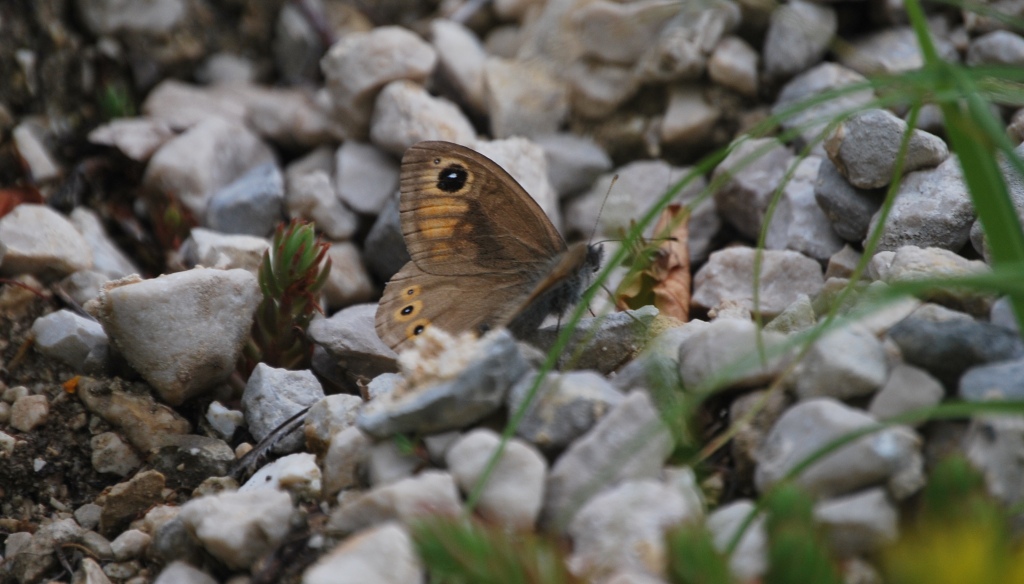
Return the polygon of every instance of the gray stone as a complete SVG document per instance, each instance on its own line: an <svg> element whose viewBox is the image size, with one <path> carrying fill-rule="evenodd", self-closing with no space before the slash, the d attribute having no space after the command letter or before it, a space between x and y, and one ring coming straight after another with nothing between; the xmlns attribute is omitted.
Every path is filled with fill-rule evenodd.
<svg viewBox="0 0 1024 584"><path fill-rule="evenodd" d="M849 50L842 52L839 57L842 64L864 75L883 74L898 74L920 69L925 63L917 42L916 34L910 26L901 26L882 29L851 40ZM944 60L956 62L960 59L954 46L940 35L933 34L932 36L940 57Z"/></svg>
<svg viewBox="0 0 1024 584"><path fill-rule="evenodd" d="M590 60L581 60L569 64L564 74L569 85L570 110L576 115L593 119L601 119L614 113L619 107L636 94L640 85L631 67Z"/></svg>
<svg viewBox="0 0 1024 584"><path fill-rule="evenodd" d="M888 376L887 356L881 342L867 330L855 325L835 329L823 335L814 343L798 366L796 374L795 389L797 396L804 400L816 397L831 397L841 400L845 400L872 394L884 384Z"/></svg>
<svg viewBox="0 0 1024 584"><path fill-rule="evenodd" d="M252 169L228 185L218 191L210 198L206 214L206 222L212 229L229 234L240 234L267 237L272 233L277 224L283 221L284 181L282 174L275 164L269 163Z"/></svg>
<svg viewBox="0 0 1024 584"><path fill-rule="evenodd" d="M794 159L792 153L782 144L773 138L748 139L738 145L715 169L712 179L725 182L714 194L715 204L720 214L744 235L756 241L762 230L768 205Z"/></svg>
<svg viewBox="0 0 1024 584"><path fill-rule="evenodd" d="M274 154L256 135L239 122L226 120L220 117L211 117L196 124L187 131L164 144L153 156L147 166L143 180L144 186L175 196L194 217L205 217L209 200L216 192L230 184L249 171L265 164L274 162Z"/></svg>
<svg viewBox="0 0 1024 584"><path fill-rule="evenodd" d="M367 255L366 260L368 268L382 281L387 281L405 265L411 259L406 248L402 232L399 208L399 198L397 194L390 198L371 228L364 243L364 249L371 249L375 252Z"/></svg>
<svg viewBox="0 0 1024 584"><path fill-rule="evenodd" d="M516 429L516 435L545 451L564 449L586 432L600 419L624 399L624 395L613 387L604 377L592 371L573 371L564 373L550 372L545 376ZM536 381L536 375L529 375L522 378L511 390L508 397L508 410L512 413L517 412L527 397L528 392Z"/></svg>
<svg viewBox="0 0 1024 584"><path fill-rule="evenodd" d="M921 248L910 245L898 248L882 278L885 283L911 282L921 280L964 277L987 274L990 268L981 260L969 260L949 250L940 248ZM995 295L984 290L948 288L930 291L920 295L923 299L979 317L987 316L995 299Z"/></svg>
<svg viewBox="0 0 1024 584"><path fill-rule="evenodd" d="M336 394L327 396L311 406L305 418L304 425L304 434L307 448L315 454L320 455L325 453L334 435L349 427L354 426L359 407L364 403L361 397L348 394Z"/></svg>
<svg viewBox="0 0 1024 584"><path fill-rule="evenodd" d="M176 28L188 16L189 6L185 0L131 2L126 3L115 0L84 0L76 4L78 13L91 32L97 36L112 35L116 33L165 34Z"/></svg>
<svg viewBox="0 0 1024 584"><path fill-rule="evenodd" d="M422 86L410 81L393 81L383 88L377 98L370 124L370 138L375 145L397 156L401 156L409 146L424 140L441 140L462 144L474 144L476 133L468 119L456 105L446 99L432 96Z"/></svg>
<svg viewBox="0 0 1024 584"><path fill-rule="evenodd" d="M625 392L635 389L647 389L651 394L667 387L675 388L679 381L679 346L710 323L697 319L692 319L688 322L678 326L669 325L651 338L636 357L619 370L611 380L613 386ZM655 325L660 324L656 318Z"/></svg>
<svg viewBox="0 0 1024 584"><path fill-rule="evenodd" d="M999 400L1016 401L1024 399L1024 359L1013 360L975 366L967 370L960 379L958 393L960 397L966 401L980 401Z"/></svg>
<svg viewBox="0 0 1024 584"><path fill-rule="evenodd" d="M331 262L331 269L326 283L323 288L323 295L326 301L327 310L336 310L359 303L374 300L376 289L369 273L363 263L359 249L353 242L331 242L327 255Z"/></svg>
<svg viewBox="0 0 1024 584"><path fill-rule="evenodd" d="M163 492L166 487L165 477L159 472L151 469L136 474L126 481L114 485L106 490L103 508L100 519L99 529L102 534L109 536L119 533L137 516L156 504L163 502L164 497Z"/></svg>
<svg viewBox="0 0 1024 584"><path fill-rule="evenodd" d="M179 249L179 253L186 265L222 269L242 269L256 275L264 254L270 246L270 241L266 238L247 235L228 235L196 226Z"/></svg>
<svg viewBox="0 0 1024 584"><path fill-rule="evenodd" d="M778 315L801 294L816 295L824 285L820 263L797 252L765 250L761 254L759 292L759 304L756 308L753 303L753 274L756 249L742 247L733 247L712 253L708 261L695 275L692 305L702 309L720 308L727 303L735 303L751 311L758 310L768 319Z"/></svg>
<svg viewBox="0 0 1024 584"><path fill-rule="evenodd" d="M334 179L338 197L350 207L360 213L374 215L378 215L398 190L399 166L393 158L372 145L355 141L346 141L337 151L335 159L335 172Z"/></svg>
<svg viewBox="0 0 1024 584"><path fill-rule="evenodd" d="M383 440L371 445L365 462L370 485L376 487L396 482L414 475L424 463L413 449L400 445L396 440Z"/></svg>
<svg viewBox="0 0 1024 584"><path fill-rule="evenodd" d="M708 57L722 37L734 31L740 25L741 13L739 5L731 1L700 4L683 4L673 8L677 14L666 23L657 37L647 40L647 48L634 67L635 74L639 81L660 83L698 79L703 74Z"/></svg>
<svg viewBox="0 0 1024 584"><path fill-rule="evenodd" d="M99 522L102 507L93 503L86 503L75 510L74 517L78 524L85 529L90 530L96 528Z"/></svg>
<svg viewBox="0 0 1024 584"><path fill-rule="evenodd" d="M733 90L747 97L755 97L758 92L758 70L760 57L757 51L741 38L736 36L730 36L722 39L715 48L707 63L707 69L708 75L713 82L719 85Z"/></svg>
<svg viewBox="0 0 1024 584"><path fill-rule="evenodd" d="M324 398L324 391L314 375L309 370L293 371L271 367L259 362L250 376L242 396L242 409L245 415L248 429L256 440L262 440L278 427L305 407L315 404ZM299 434L292 434L279 442L276 448L278 452L292 452L301 448L305 438Z"/></svg>
<svg viewBox="0 0 1024 584"><path fill-rule="evenodd" d="M836 234L846 241L859 243L867 237L872 218L879 209L884 199L884 192L857 189L846 180L830 160L824 159L821 163L815 186L815 199L830 222Z"/></svg>
<svg viewBox="0 0 1024 584"><path fill-rule="evenodd" d="M62 277L76 271L90 269L93 265L93 256L86 240L67 219L47 206L34 204L20 204L0 219L0 274L7 276L30 274L43 277Z"/></svg>
<svg viewBox="0 0 1024 584"><path fill-rule="evenodd" d="M168 78L158 84L150 91L142 105L142 111L147 119L159 121L176 131L185 131L205 121L216 120L237 127L245 121L245 104L227 95L171 78Z"/></svg>
<svg viewBox="0 0 1024 584"><path fill-rule="evenodd" d="M36 319L32 326L32 334L34 338L34 347L39 353L58 360L76 371L85 372L100 372L107 366L109 342L101 324L95 321L81 316L67 309L64 309Z"/></svg>
<svg viewBox="0 0 1024 584"><path fill-rule="evenodd" d="M812 302L807 295L802 294L764 327L765 331L787 334L808 330L816 324L817 319Z"/></svg>
<svg viewBox="0 0 1024 584"><path fill-rule="evenodd" d="M876 552L894 542L899 534L898 524L899 514L883 488L873 488L855 494L819 502L814 508L814 517L817 524L825 528L830 546L835 553L841 557L849 557Z"/></svg>
<svg viewBox="0 0 1024 584"><path fill-rule="evenodd" d="M526 531L534 529L543 501L547 464L543 456L532 446L518 439L511 439L506 445L497 463L481 491L476 511L484 520L508 530ZM467 495L476 489L490 458L494 455L501 439L497 433L484 429L477 429L465 434L452 444L445 455L445 462L461 491Z"/></svg>
<svg viewBox="0 0 1024 584"><path fill-rule="evenodd" d="M56 548L66 544L78 544L84 536L85 531L75 523L74 519L67 518L54 521L42 526L31 536L31 540L21 546L13 555L8 548L6 561L10 562L10 572L18 582L25 583L42 582L45 575L59 566Z"/></svg>
<svg viewBox="0 0 1024 584"><path fill-rule="evenodd" d="M213 577L183 561L176 560L165 566L159 573L153 584L217 584L217 581Z"/></svg>
<svg viewBox="0 0 1024 584"><path fill-rule="evenodd" d="M610 489L626 481L657 477L666 458L672 450L673 437L645 392L634 391L582 437L574 442L555 463L548 476L542 520L548 527L564 531L582 507L602 490Z"/></svg>
<svg viewBox="0 0 1024 584"><path fill-rule="evenodd" d="M604 374L610 373L629 361L640 349L646 341L650 325L658 314L656 307L648 305L639 309L582 319L577 323L567 346L559 359L558 367L565 369L592 369ZM525 340L543 351L550 350L561 333L561 326L556 325L542 328Z"/></svg>
<svg viewBox="0 0 1024 584"><path fill-rule="evenodd" d="M10 416L10 426L17 431L27 433L46 423L50 410L49 401L45 395L26 395L15 400L11 407Z"/></svg>
<svg viewBox="0 0 1024 584"><path fill-rule="evenodd" d="M179 516L184 524L207 551L230 568L237 570L248 569L254 562L275 549L284 540L290 529L290 519L293 513L291 497L288 493L276 490L254 490L246 492L226 492L191 500L182 506Z"/></svg>
<svg viewBox="0 0 1024 584"><path fill-rule="evenodd" d="M130 529L117 536L111 543L111 550L116 561L127 561L141 557L145 552L151 540L150 535L137 529Z"/></svg>
<svg viewBox="0 0 1024 584"><path fill-rule="evenodd" d="M337 119L344 121L346 138L360 140L366 139L375 98L381 88L393 81L400 80L425 81L435 67L437 56L433 48L409 30L398 26L382 26L367 32L354 32L347 34L332 46L321 61L321 66Z"/></svg>
<svg viewBox="0 0 1024 584"><path fill-rule="evenodd" d="M397 371L396 353L379 339L376 333L374 322L377 308L376 304L361 304L343 309L326 319L314 319L307 332L312 340L326 351L331 366L339 368L343 373L345 382L353 387L361 382L365 383L383 373Z"/></svg>
<svg viewBox="0 0 1024 584"><path fill-rule="evenodd" d="M486 96L484 74L484 69L488 54L474 32L459 22L439 18L432 21L430 27L433 46L438 55L438 65L435 71L435 79L439 81L439 85L451 93L457 102L464 104L471 111L480 115L486 111Z"/></svg>
<svg viewBox="0 0 1024 584"><path fill-rule="evenodd" d="M923 247L939 247L955 251L959 250L968 242L971 227L976 216L957 158L952 156L936 168L909 173L901 183L878 245L878 250L894 250L907 245ZM878 228L879 212L871 220L871 230Z"/></svg>
<svg viewBox="0 0 1024 584"><path fill-rule="evenodd" d="M812 149L812 154L824 156L824 150L818 139L835 116L869 106L875 98L874 91L868 86L864 77L852 70L835 63L826 62L818 65L794 78L782 88L775 103L772 107L771 114L783 116L781 124L784 130L799 132L796 146L801 148L809 144L816 144ZM825 92L836 91L854 84L863 84L865 88L847 92L839 96L808 106L802 104Z"/></svg>
<svg viewBox="0 0 1024 584"><path fill-rule="evenodd" d="M814 496L832 497L849 493L875 484L904 480L900 475L910 472L921 474L920 438L911 430L905 427L890 427L861 437L820 459L793 479L796 484ZM762 494L785 478L794 467L810 455L833 440L857 430L874 425L875 419L863 412L846 406L831 398L816 398L801 402L786 411L771 430L758 456L759 462L755 472L755 484ZM923 476L918 486L923 485Z"/></svg>
<svg viewBox="0 0 1024 584"><path fill-rule="evenodd" d="M419 584L423 583L423 568L412 539L406 529L399 524L388 522L362 531L347 539L321 557L303 573L302 584L383 584L388 583Z"/></svg>
<svg viewBox="0 0 1024 584"><path fill-rule="evenodd" d="M703 516L698 492L695 497L688 497L674 486L650 479L626 481L592 498L576 515L567 531L574 541L573 553L566 562L573 573L594 580L600 580L619 571L632 571L651 574L662 574L666 572L669 552L666 548L665 537L667 532L686 524L696 524Z"/></svg>
<svg viewBox="0 0 1024 584"><path fill-rule="evenodd" d="M771 429L793 401L785 392L770 389L750 391L739 396L729 406L729 420L737 430L731 441L731 452L735 462L737 475L743 480L751 480L758 460L758 453L762 448Z"/></svg>
<svg viewBox="0 0 1024 584"><path fill-rule="evenodd" d="M104 570L96 561L91 558L84 558L75 574L75 581L84 584L111 584L111 581L104 572Z"/></svg>
<svg viewBox="0 0 1024 584"><path fill-rule="evenodd" d="M360 429L377 438L408 432L430 433L460 428L480 420L498 409L503 403L507 392L527 371L528 365L510 333L502 329L486 336L478 342L471 340L467 343L456 344L440 354L420 357L420 367L427 366L426 360L435 360L449 368L454 363L461 363L464 368L448 370L448 374L426 375L416 371L408 371L403 375L406 386L400 395L390 394L378 397L366 405L356 421Z"/></svg>
<svg viewBox="0 0 1024 584"><path fill-rule="evenodd" d="M840 250L831 256L826 267L825 276L826 280L833 278L841 278L850 279L863 257L861 253L847 244ZM861 279L867 279L866 271L861 273Z"/></svg>
<svg viewBox="0 0 1024 584"><path fill-rule="evenodd" d="M1009 297L1004 296L994 302L990 311L989 320L992 324L1006 328L1012 331L1019 331L1019 325Z"/></svg>
<svg viewBox="0 0 1024 584"><path fill-rule="evenodd" d="M973 366L1020 358L1024 355L1024 344L1018 335L1003 328L984 322L957 320L934 322L919 318L909 317L890 329L889 336L899 347L907 363L924 369L941 381L948 391L955 389L962 374Z"/></svg>
<svg viewBox="0 0 1024 584"><path fill-rule="evenodd" d="M454 479L447 473L434 470L429 470L411 477L344 498L331 514L326 527L333 532L343 534L351 533L387 521L395 519L407 525L426 517L456 517L461 511L459 496Z"/></svg>
<svg viewBox="0 0 1024 584"><path fill-rule="evenodd" d="M138 267L115 245L106 232L96 212L84 207L77 207L71 212L70 219L75 227L84 237L92 254L93 260L92 269L103 274L112 280L140 272Z"/></svg>
<svg viewBox="0 0 1024 584"><path fill-rule="evenodd" d="M332 435L326 451L320 461L323 479L323 497L334 497L339 491L359 486L364 483L363 477L369 456L372 439L353 425Z"/></svg>
<svg viewBox="0 0 1024 584"><path fill-rule="evenodd" d="M611 169L612 163L606 152L591 139L569 133L559 133L533 137L533 141L543 148L547 166L547 179L561 198L580 192L590 187L600 174Z"/></svg>
<svg viewBox="0 0 1024 584"><path fill-rule="evenodd" d="M345 138L340 120L335 120L329 114L329 105L320 105L328 100L319 100L310 91L299 88L271 87L234 83L215 86L212 91L225 99L235 101L245 105L245 124L261 137L290 150L308 149L324 144L333 144Z"/></svg>
<svg viewBox="0 0 1024 584"><path fill-rule="evenodd" d="M678 4L665 0L646 0L625 4L602 0L584 5L573 12L572 22L584 55L608 62L632 65L639 59L662 28L681 9Z"/></svg>
<svg viewBox="0 0 1024 584"><path fill-rule="evenodd" d="M765 247L769 249L786 249L799 252L820 261L825 260L842 248L843 242L833 229L828 218L816 201L815 196L815 185L822 159L815 156L809 156L798 163L796 169L783 189L768 227L765 239Z"/></svg>
<svg viewBox="0 0 1024 584"><path fill-rule="evenodd" d="M1021 501L1024 490L1024 465L1019 455L1024 445L1024 420L1016 416L977 416L972 420L967 434L963 439L963 448L968 459L984 476L988 492L1005 505L1016 505Z"/></svg>
<svg viewBox="0 0 1024 584"><path fill-rule="evenodd" d="M233 371L251 327L254 312L261 297L255 276L243 270L212 270L194 269L143 281L119 281L119 286L105 289L100 298L96 314L112 342L131 366L147 380L168 404L178 405L224 381Z"/></svg>
<svg viewBox="0 0 1024 584"><path fill-rule="evenodd" d="M111 432L105 432L92 437L90 444L92 450L91 459L93 468L100 473L112 473L124 478L141 466L142 461L136 452L115 433Z"/></svg>
<svg viewBox="0 0 1024 584"><path fill-rule="evenodd" d="M882 389L874 396L868 408L868 412L878 419L883 420L916 410L939 405L946 393L941 383L922 369L904 364L899 364L894 367Z"/></svg>
<svg viewBox="0 0 1024 584"><path fill-rule="evenodd" d="M870 109L855 113L838 125L826 140L824 146L836 168L855 187L863 189L874 189L884 187L891 182L907 125L904 121L886 110ZM948 157L949 151L944 141L936 136L914 128L911 135L902 164L903 173L937 166Z"/></svg>
<svg viewBox="0 0 1024 584"><path fill-rule="evenodd" d="M163 474L169 487L183 489L196 489L203 482L211 477L225 477L237 461L234 451L227 443L220 439L193 434L169 437L159 448L150 451L149 464Z"/></svg>
<svg viewBox="0 0 1024 584"><path fill-rule="evenodd" d="M315 170L304 174L292 173L290 168L286 175L284 202L288 216L292 218L301 218L310 221L331 240L347 240L355 234L359 226L359 217L337 197L333 182L327 171Z"/></svg>
<svg viewBox="0 0 1024 584"><path fill-rule="evenodd" d="M32 179L41 183L54 180L60 176L61 169L46 145L44 136L45 130L41 125L31 121L24 121L14 128L11 134L14 143L17 148L17 153L26 164Z"/></svg>
<svg viewBox="0 0 1024 584"><path fill-rule="evenodd" d="M532 136L550 134L559 130L569 111L568 88L565 80L555 75L539 62L506 60L498 57L491 57L485 63L483 72L486 92L486 104L490 122L491 135L496 138L508 138L514 136Z"/></svg>
<svg viewBox="0 0 1024 584"><path fill-rule="evenodd" d="M669 102L661 123L660 136L661 143L672 147L691 148L705 144L711 138L716 123L723 114L717 103L708 99L703 88L696 85L673 85L669 91Z"/></svg>
<svg viewBox="0 0 1024 584"><path fill-rule="evenodd" d="M766 76L775 80L787 79L808 69L822 60L830 45L837 30L838 21L836 11L831 7L801 0L775 6L770 18L762 52L764 59L764 71Z"/></svg>
<svg viewBox="0 0 1024 584"><path fill-rule="evenodd" d="M76 393L86 410L120 430L122 435L140 452L148 453L152 449L174 442L179 436L188 434L192 427L187 420L168 406L157 402L149 385L144 383L132 383L120 381L97 380L85 377L80 379Z"/></svg>
<svg viewBox="0 0 1024 584"><path fill-rule="evenodd" d="M1024 38L1011 32L1003 30L998 30L983 35L973 40L970 45L966 57L966 64L971 66L988 65L1024 65Z"/></svg>
<svg viewBox="0 0 1024 584"><path fill-rule="evenodd" d="M59 285L70 298L81 306L85 305L90 301L98 297L103 285L110 280L107 276L92 270L78 270L60 281Z"/></svg>
<svg viewBox="0 0 1024 584"><path fill-rule="evenodd" d="M768 546L764 517L758 514L753 521L746 529L735 550L728 559L730 571L738 581L751 581L763 577L768 568L767 550ZM748 516L755 511L755 504L751 500L742 499L719 507L708 516L706 526L711 533L715 548L724 553L737 532L745 525Z"/></svg>
<svg viewBox="0 0 1024 584"><path fill-rule="evenodd" d="M316 456L310 453L302 452L286 455L263 466L238 489L239 493L263 490L288 492L298 500L309 501L315 501L320 500L322 491L322 481L320 468L316 465Z"/></svg>
<svg viewBox="0 0 1024 584"><path fill-rule="evenodd" d="M250 59L230 52L222 51L213 54L206 58L195 73L196 80L205 85L232 84L252 84L257 81L258 73L255 63Z"/></svg>
<svg viewBox="0 0 1024 584"><path fill-rule="evenodd" d="M730 319L720 319L713 322L682 342L679 348L679 372L684 387L691 391L711 390L708 384L714 384L715 388L738 387L756 387L769 383L783 372L789 361L786 352L779 353L785 342L785 335L776 332L764 331L760 334L768 359L765 363L761 361L758 349L758 333L756 324L748 320Z"/></svg>
<svg viewBox="0 0 1024 584"><path fill-rule="evenodd" d="M244 426L244 415L241 411L229 409L217 401L212 401L207 409L204 418L221 439L230 440L239 427Z"/></svg>

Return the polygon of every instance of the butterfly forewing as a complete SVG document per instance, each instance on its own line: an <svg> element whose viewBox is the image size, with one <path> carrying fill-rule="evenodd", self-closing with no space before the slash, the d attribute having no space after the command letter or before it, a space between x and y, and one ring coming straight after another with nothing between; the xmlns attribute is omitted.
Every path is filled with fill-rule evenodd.
<svg viewBox="0 0 1024 584"><path fill-rule="evenodd" d="M468 148L445 142L422 142L409 148L403 158L401 176L401 210L403 233L412 260L426 273L447 276L464 276L478 274L521 273L532 265L545 265L566 249L565 243L544 212L523 188L503 169L486 157Z"/></svg>

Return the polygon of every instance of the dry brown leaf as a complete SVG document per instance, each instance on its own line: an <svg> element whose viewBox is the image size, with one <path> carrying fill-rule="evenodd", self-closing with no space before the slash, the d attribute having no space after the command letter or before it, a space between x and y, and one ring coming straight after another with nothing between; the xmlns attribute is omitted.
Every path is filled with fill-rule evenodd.
<svg viewBox="0 0 1024 584"><path fill-rule="evenodd" d="M666 208L660 217L655 229L655 237L651 242L641 241L638 249L628 259L630 271L615 292L616 306L622 310L653 304L664 315L687 321L689 316L691 278L688 245L688 213L682 205L674 204Z"/></svg>

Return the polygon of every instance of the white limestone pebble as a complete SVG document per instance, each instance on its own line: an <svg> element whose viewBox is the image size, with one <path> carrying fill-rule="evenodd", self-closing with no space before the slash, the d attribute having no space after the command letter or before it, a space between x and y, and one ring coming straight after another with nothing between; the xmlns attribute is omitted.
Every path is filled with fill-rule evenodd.
<svg viewBox="0 0 1024 584"><path fill-rule="evenodd" d="M93 265L93 255L86 240L68 219L45 205L22 204L0 219L0 275L11 276L26 274L48 277L62 277L76 271L90 269Z"/></svg>
<svg viewBox="0 0 1024 584"><path fill-rule="evenodd" d="M178 516L189 531L198 540L205 550L232 569L239 570L247 569L257 560L276 548L283 540L291 528L290 521L293 512L292 501L288 493L274 489L267 489L244 492L226 492L194 499L182 506Z"/></svg>

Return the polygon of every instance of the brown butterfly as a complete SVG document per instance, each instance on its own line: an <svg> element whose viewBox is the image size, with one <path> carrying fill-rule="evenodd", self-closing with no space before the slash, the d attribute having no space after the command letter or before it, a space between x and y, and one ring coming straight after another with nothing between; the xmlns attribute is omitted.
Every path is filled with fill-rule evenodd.
<svg viewBox="0 0 1024 584"><path fill-rule="evenodd" d="M375 317L377 335L392 348L400 351L432 325L452 334L470 331L480 334L503 325L519 338L537 329L549 314L561 315L577 302L591 275L601 264L602 247L579 242L569 247L536 202L506 171L482 154L454 143L426 140L407 149L402 161L400 211L402 230L411 259L387 284Z"/></svg>

